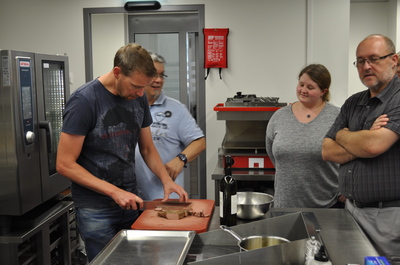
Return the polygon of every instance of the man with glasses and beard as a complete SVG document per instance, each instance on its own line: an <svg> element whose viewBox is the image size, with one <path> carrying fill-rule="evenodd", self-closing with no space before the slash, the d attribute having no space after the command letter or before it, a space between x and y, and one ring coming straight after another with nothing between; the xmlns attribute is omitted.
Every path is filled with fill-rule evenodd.
<svg viewBox="0 0 400 265"><path fill-rule="evenodd" d="M323 141L322 154L324 160L331 161L341 164L339 170L339 186L341 194L347 198L346 207L367 234L380 254L385 256L394 264L400 264L400 141L398 141L400 132L400 80L396 75L398 58L393 42L385 36L378 34L373 34L361 41L357 48L356 53L357 58L354 64L358 71L360 80L369 89L352 95L343 105L339 115Z"/></svg>

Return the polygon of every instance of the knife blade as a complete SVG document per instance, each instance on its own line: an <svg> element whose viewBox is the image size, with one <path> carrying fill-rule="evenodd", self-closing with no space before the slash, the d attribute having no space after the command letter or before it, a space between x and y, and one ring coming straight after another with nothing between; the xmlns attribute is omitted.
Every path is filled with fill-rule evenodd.
<svg viewBox="0 0 400 265"><path fill-rule="evenodd" d="M144 201L143 206L143 210L146 209L153 209L159 207L186 207L192 204L190 203L192 202L181 202L173 200L169 200L171 201Z"/></svg>

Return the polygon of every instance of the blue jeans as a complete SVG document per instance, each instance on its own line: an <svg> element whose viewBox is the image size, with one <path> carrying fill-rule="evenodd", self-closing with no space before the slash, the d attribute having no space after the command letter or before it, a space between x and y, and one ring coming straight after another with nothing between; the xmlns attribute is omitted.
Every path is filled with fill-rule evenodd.
<svg viewBox="0 0 400 265"><path fill-rule="evenodd" d="M89 262L95 258L96 256L117 233L122 229L130 229L131 226L138 217L138 211L134 210L124 210L119 207L115 207L111 208L75 208L78 230L85 244L85 248L87 256Z"/></svg>

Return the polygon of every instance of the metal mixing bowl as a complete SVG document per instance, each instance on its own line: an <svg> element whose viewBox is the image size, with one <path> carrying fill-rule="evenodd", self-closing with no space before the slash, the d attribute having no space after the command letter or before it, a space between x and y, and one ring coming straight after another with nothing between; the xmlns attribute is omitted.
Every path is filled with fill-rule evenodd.
<svg viewBox="0 0 400 265"><path fill-rule="evenodd" d="M256 219L261 217L265 215L268 211L274 199L273 196L265 193L257 192L237 192L238 206L237 213L237 217L243 219Z"/></svg>

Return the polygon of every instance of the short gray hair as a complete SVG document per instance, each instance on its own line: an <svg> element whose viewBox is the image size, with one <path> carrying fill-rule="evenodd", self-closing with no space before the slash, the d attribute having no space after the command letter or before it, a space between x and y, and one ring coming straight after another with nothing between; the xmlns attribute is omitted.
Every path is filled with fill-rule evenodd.
<svg viewBox="0 0 400 265"><path fill-rule="evenodd" d="M392 53L396 53L395 45L394 44L392 40L388 37L384 35L380 34L370 34L372 35L368 35L362 42L368 39L376 37L380 38L384 38L383 39L386 45L389 52Z"/></svg>
<svg viewBox="0 0 400 265"><path fill-rule="evenodd" d="M148 52L150 55L153 61L153 62L157 62L160 63L165 64L166 62L165 58L159 54L151 51L148 51Z"/></svg>

